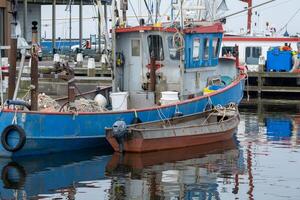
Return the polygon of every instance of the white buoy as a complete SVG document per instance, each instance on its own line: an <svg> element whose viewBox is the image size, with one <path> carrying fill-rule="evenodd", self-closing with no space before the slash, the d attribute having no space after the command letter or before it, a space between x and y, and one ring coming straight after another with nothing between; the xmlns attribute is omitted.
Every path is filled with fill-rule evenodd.
<svg viewBox="0 0 300 200"><path fill-rule="evenodd" d="M87 68L91 69L95 68L95 59L94 58L90 58L89 57L88 62Z"/></svg>
<svg viewBox="0 0 300 200"><path fill-rule="evenodd" d="M99 94L97 94L94 99L94 100L97 104L99 106L103 108L105 108L107 104L107 100L103 95Z"/></svg>
<svg viewBox="0 0 300 200"><path fill-rule="evenodd" d="M60 55L58 54L54 54L53 62L56 63L60 62Z"/></svg>

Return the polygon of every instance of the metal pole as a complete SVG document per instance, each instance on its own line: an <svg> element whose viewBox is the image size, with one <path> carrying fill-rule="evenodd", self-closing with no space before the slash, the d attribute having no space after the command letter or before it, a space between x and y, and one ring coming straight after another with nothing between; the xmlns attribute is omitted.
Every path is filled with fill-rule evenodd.
<svg viewBox="0 0 300 200"><path fill-rule="evenodd" d="M27 31L28 15L28 4L27 0L24 0L24 19L23 24L24 22L23 27L24 31L23 36L27 42L28 39L27 36Z"/></svg>
<svg viewBox="0 0 300 200"><path fill-rule="evenodd" d="M101 1L97 1L98 11L98 47L100 55L102 54L101 49Z"/></svg>
<svg viewBox="0 0 300 200"><path fill-rule="evenodd" d="M3 95L4 97L3 92L4 92L3 89L3 84L2 77L3 79L2 72L2 66L3 68L2 63L2 50L0 47L0 88L1 92L0 90L1 94L1 106L3 106L3 101L4 103L3 97L4 99Z"/></svg>
<svg viewBox="0 0 300 200"><path fill-rule="evenodd" d="M101 16L99 8L100 10L101 8L100 6L98 9L98 45L100 47L98 47L100 55L102 54L101 49L102 51L101 46Z"/></svg>
<svg viewBox="0 0 300 200"><path fill-rule="evenodd" d="M31 62L31 110L33 111L37 111L38 109L38 76L39 78L38 69L38 54L37 37L38 31L37 25L38 23L34 21L32 24L32 43Z"/></svg>
<svg viewBox="0 0 300 200"><path fill-rule="evenodd" d="M70 43L69 46L70 44L69 48L71 51L72 34L72 2L70 2L69 13L69 41Z"/></svg>
<svg viewBox="0 0 300 200"><path fill-rule="evenodd" d="M181 49L180 52L180 100L183 100L184 84L184 70L183 55L184 49ZM183 0L180 0L180 7L181 21L180 19L181 29L183 33L184 27L183 10Z"/></svg>
<svg viewBox="0 0 300 200"><path fill-rule="evenodd" d="M53 0L52 9L52 46L53 54L57 52L55 52L56 50L55 51L56 47L56 0Z"/></svg>
<svg viewBox="0 0 300 200"><path fill-rule="evenodd" d="M82 49L82 22L83 18L82 14L83 0L80 0L79 13L79 48Z"/></svg>
<svg viewBox="0 0 300 200"><path fill-rule="evenodd" d="M11 12L12 16L11 29L11 41L10 43L11 47L9 59L10 64L9 71L9 81L8 86L9 84L8 93L8 99L12 99L14 94L16 79L16 63L17 47L16 24L17 26L17 0L12 0L11 3Z"/></svg>
<svg viewBox="0 0 300 200"><path fill-rule="evenodd" d="M112 91L115 92L117 91L116 84L116 64L115 51L116 41L115 43L116 38L115 27L116 29L115 23L116 25L115 12L116 7L115 2L115 0L112 0L112 14L113 12L112 21L112 34L111 32L112 40L112 58L112 66L113 70L112 75L113 75L112 80Z"/></svg>
<svg viewBox="0 0 300 200"><path fill-rule="evenodd" d="M156 72L155 74L156 68L156 62L155 57L151 56L150 63L150 85L149 90L153 92L155 92L156 80Z"/></svg>
<svg viewBox="0 0 300 200"><path fill-rule="evenodd" d="M104 12L105 24L106 34L105 41L105 45L104 50L105 48L105 53L107 53L107 44L108 40L107 42L108 38L108 29L107 14L107 5L105 2L104 8ZM114 16L114 13L113 14Z"/></svg>
<svg viewBox="0 0 300 200"><path fill-rule="evenodd" d="M252 26L251 28L252 24L252 9L248 9L248 13L247 16L248 14L247 21L247 33L250 34L251 34L252 30ZM251 8L252 6L252 0L248 0L248 8Z"/></svg>

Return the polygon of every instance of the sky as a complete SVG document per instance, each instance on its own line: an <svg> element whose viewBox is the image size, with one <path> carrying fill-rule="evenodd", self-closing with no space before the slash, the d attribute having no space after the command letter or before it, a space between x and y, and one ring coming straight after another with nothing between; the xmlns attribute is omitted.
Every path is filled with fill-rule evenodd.
<svg viewBox="0 0 300 200"><path fill-rule="evenodd" d="M281 27L284 27L291 18L286 30L292 35L300 33L300 0L276 0L276 1L253 10L253 25L256 21L257 26L252 29L255 31L264 30L267 21L273 27L275 27L277 31L281 29L283 34L286 29ZM84 6L83 11L83 37L87 38L92 34L97 34L97 9L93 6ZM69 38L69 11L65 11L66 6L57 6L56 22L57 30L56 37ZM246 30L247 16L247 12L228 18L224 29L229 32L239 33L242 29ZM51 38L52 34L51 29L52 27L51 22L52 6L42 6L42 38ZM147 12L142 0L128 0L130 1L128 14L129 18L129 24L137 24L137 20L134 16L133 7L135 12L139 16L143 16L146 18L145 14ZM224 16L234 13L243 9L248 5L238 0L227 0L228 11L223 13ZM79 34L79 21L78 23L79 10L78 6L73 6L72 11L72 38L78 38ZM170 15L169 3L167 3L163 0L161 4L160 11L162 15L162 21L166 21L167 15ZM253 0L253 6L265 2L269 0ZM108 7L108 13L111 13L110 7Z"/></svg>

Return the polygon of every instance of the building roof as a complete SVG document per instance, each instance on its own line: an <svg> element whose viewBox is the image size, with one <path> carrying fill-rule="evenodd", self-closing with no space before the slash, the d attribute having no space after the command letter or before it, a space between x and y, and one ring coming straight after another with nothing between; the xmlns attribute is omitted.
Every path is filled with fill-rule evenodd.
<svg viewBox="0 0 300 200"><path fill-rule="evenodd" d="M223 39L223 41L241 41L258 42L300 42L300 38L296 37L262 37L244 36L227 36L225 35Z"/></svg>

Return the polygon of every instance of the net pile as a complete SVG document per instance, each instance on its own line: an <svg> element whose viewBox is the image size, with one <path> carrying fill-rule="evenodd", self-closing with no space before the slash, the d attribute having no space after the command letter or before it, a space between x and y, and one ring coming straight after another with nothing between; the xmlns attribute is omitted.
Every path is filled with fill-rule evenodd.
<svg viewBox="0 0 300 200"><path fill-rule="evenodd" d="M82 98L78 100L77 101L76 99L74 103L68 105L65 111L74 111L74 110L78 112L102 112L107 110L104 107L100 106L93 100L91 100Z"/></svg>
<svg viewBox="0 0 300 200"><path fill-rule="evenodd" d="M54 99L47 95L43 93L42 93L38 95L38 109L41 111L59 111L60 107L60 106Z"/></svg>

